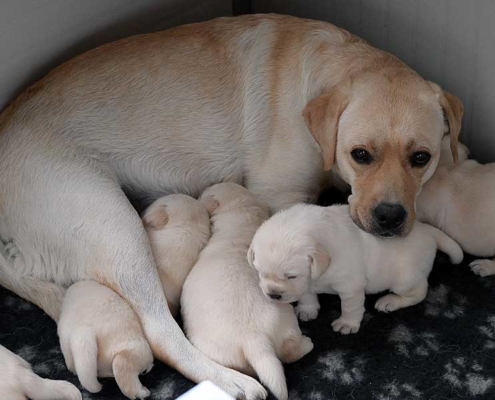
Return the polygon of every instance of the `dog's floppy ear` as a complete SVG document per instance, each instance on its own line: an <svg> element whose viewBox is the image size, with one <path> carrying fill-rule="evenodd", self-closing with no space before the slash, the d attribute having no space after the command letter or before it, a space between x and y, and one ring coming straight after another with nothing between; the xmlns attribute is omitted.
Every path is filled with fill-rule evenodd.
<svg viewBox="0 0 495 400"><path fill-rule="evenodd" d="M458 157L458 142L461 129L462 118L464 113L464 108L463 104L459 98L449 92L443 90L436 84L432 82L428 82L436 94L443 111L446 122L446 128L445 133L450 134L450 146L453 159L455 163L457 163Z"/></svg>
<svg viewBox="0 0 495 400"><path fill-rule="evenodd" d="M316 280L321 277L321 276L328 268L330 264L331 258L329 253L319 244L315 248L314 252L308 256L311 262L310 270L311 276L311 280Z"/></svg>
<svg viewBox="0 0 495 400"><path fill-rule="evenodd" d="M322 153L324 165L324 170L327 171L331 169L335 161L336 146L337 142L338 126L341 115L349 103L348 85L341 84L327 92L312 100L305 107L302 114L309 130L313 137L320 146Z"/></svg>
<svg viewBox="0 0 495 400"><path fill-rule="evenodd" d="M143 218L143 222L146 227L150 227L156 229L160 229L164 228L167 223L169 219L165 204L160 206L153 208L146 212Z"/></svg>
<svg viewBox="0 0 495 400"><path fill-rule="evenodd" d="M211 216L215 210L219 207L219 203L217 199L212 195L207 195L203 197L201 197L201 201L205 206L207 210L210 215Z"/></svg>

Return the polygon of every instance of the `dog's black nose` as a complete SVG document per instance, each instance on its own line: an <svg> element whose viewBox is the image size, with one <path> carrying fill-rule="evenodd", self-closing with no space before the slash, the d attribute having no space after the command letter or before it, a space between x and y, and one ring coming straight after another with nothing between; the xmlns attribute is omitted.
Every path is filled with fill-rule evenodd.
<svg viewBox="0 0 495 400"><path fill-rule="evenodd" d="M281 295L277 294L269 294L269 297L272 299L276 300L280 300L282 297Z"/></svg>
<svg viewBox="0 0 495 400"><path fill-rule="evenodd" d="M403 206L397 204L381 203L373 209L373 217L376 223L382 228L388 230L396 229L402 225L406 219L407 213Z"/></svg>

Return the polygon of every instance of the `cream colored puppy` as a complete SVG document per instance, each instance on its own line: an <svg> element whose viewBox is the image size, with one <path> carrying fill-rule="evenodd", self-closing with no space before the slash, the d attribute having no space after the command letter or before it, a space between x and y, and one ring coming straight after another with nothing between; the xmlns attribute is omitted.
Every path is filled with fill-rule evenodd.
<svg viewBox="0 0 495 400"><path fill-rule="evenodd" d="M416 222L409 236L385 239L374 236L361 230L352 222L347 205L324 208L310 205L297 205L285 211L278 213L260 227L255 235L248 254L250 262L258 271L261 280L260 285L266 296L283 303L299 301L298 310L301 319L316 318L319 307L317 293L338 294L341 299L342 315L332 323L333 329L344 334L358 332L364 312L365 293L376 293L387 290L393 292L380 298L374 306L380 311L389 312L417 304L426 297L428 284L427 279L432 267L437 248L448 254L454 264L461 262L463 257L462 249L451 239L439 230L431 226Z"/></svg>
<svg viewBox="0 0 495 400"><path fill-rule="evenodd" d="M203 249L210 237L210 220L208 212L205 206L197 200L189 196L178 194L174 194L157 199L152 205L148 207L143 216L144 225L150 241L151 247L167 302L172 315L177 316L181 292L183 284L191 269L198 259L200 251Z"/></svg>
<svg viewBox="0 0 495 400"><path fill-rule="evenodd" d="M28 398L32 400L81 400L82 396L78 389L70 383L65 381L56 381L48 379L43 379L33 372L29 363L4 347L0 345L0 399L5 400L27 400Z"/></svg>
<svg viewBox="0 0 495 400"><path fill-rule="evenodd" d="M448 144L448 139L444 139L440 164L432 178L423 187L417 201L417 215L420 220L437 227L456 240L464 251L479 257L494 257L495 250L495 163L482 165L473 160L468 160L469 151L466 146L460 145L458 150L460 163L455 164L446 148ZM495 275L495 259L478 259L469 264L473 272L481 276Z"/></svg>
<svg viewBox="0 0 495 400"><path fill-rule="evenodd" d="M104 377L115 377L119 387L126 396L131 399L143 399L149 395L150 391L143 387L138 377L140 373L147 372L153 367L153 356L150 348L144 336L137 316L127 303L118 295L110 289L94 281L81 281L71 286L67 291L63 304L58 329L62 351L68 368L77 375L83 387L93 393L99 392L103 386L97 381L97 376Z"/></svg>
<svg viewBox="0 0 495 400"><path fill-rule="evenodd" d="M301 334L292 306L288 304L274 303L265 297L259 287L259 281L256 271L249 266L246 256L252 238L256 230L269 215L268 208L261 204L247 189L232 183L225 183L212 186L203 193L201 200L212 214L212 237L185 282L181 300L181 307L186 335L197 348L217 362L250 375L256 374L279 400L286 400L288 396L284 372L281 362L295 362L313 349L312 341Z"/></svg>

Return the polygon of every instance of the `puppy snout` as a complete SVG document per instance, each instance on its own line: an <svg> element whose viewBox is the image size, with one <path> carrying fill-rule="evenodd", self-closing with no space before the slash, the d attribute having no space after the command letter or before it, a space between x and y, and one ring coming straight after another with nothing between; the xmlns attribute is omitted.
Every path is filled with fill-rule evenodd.
<svg viewBox="0 0 495 400"><path fill-rule="evenodd" d="M271 299L276 300L280 300L282 297L282 295L278 293L268 293L268 295Z"/></svg>
<svg viewBox="0 0 495 400"><path fill-rule="evenodd" d="M382 229L387 231L394 230L398 228L403 225L407 217L407 213L405 209L402 205L398 204L385 203L381 203L372 210L373 218L376 224Z"/></svg>

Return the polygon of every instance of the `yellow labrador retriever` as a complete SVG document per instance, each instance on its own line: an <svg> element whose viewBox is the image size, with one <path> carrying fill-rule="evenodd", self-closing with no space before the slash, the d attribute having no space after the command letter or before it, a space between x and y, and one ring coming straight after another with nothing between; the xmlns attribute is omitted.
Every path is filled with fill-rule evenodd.
<svg viewBox="0 0 495 400"><path fill-rule="evenodd" d="M93 279L111 288L128 301L139 317L154 354L196 382L208 379L235 396L264 397L264 390L253 380L213 363L189 344L168 310L143 224L123 192L151 199L174 191L196 196L206 187L221 181L241 182L275 210L303 201L313 202L322 186L328 182L330 169L353 188L350 211L354 221L366 231L385 236L408 234L415 218L414 204L417 193L436 168L442 136L449 131L454 150L460 129L460 100L421 78L397 58L328 23L275 15L253 15L188 25L158 33L132 37L94 49L62 65L22 94L0 117L0 237L10 251L3 251L0 272L1 283L58 318L63 291L60 287L82 279Z"/></svg>

